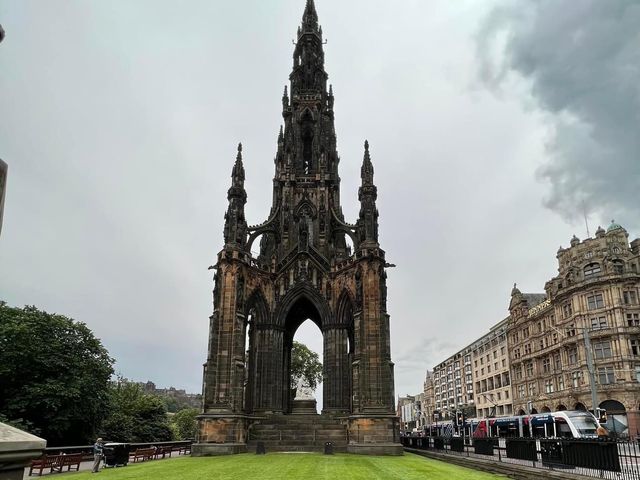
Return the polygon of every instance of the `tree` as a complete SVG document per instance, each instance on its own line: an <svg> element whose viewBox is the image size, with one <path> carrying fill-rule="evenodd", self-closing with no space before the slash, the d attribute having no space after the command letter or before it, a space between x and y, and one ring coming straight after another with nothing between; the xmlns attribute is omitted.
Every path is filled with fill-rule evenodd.
<svg viewBox="0 0 640 480"><path fill-rule="evenodd" d="M165 404L159 397L144 392L140 385L124 379L119 379L111 384L109 398L109 415L105 420L100 431L104 438L112 441L133 442L155 442L171 440L173 435L168 422Z"/></svg>
<svg viewBox="0 0 640 480"><path fill-rule="evenodd" d="M171 418L171 426L176 440L184 440L195 439L197 424L196 417L200 414L200 409L188 408L175 413Z"/></svg>
<svg viewBox="0 0 640 480"><path fill-rule="evenodd" d="M297 388L298 383L301 379L304 386L314 390L322 380L322 375L323 369L322 364L319 360L318 354L312 351L304 344L294 341L291 354L291 389Z"/></svg>
<svg viewBox="0 0 640 480"><path fill-rule="evenodd" d="M0 411L5 419L45 438L51 446L61 445L85 444L95 439L95 434L106 413L109 380L113 372L113 359L87 326L62 315L50 314L35 307L13 308L0 301Z"/></svg>

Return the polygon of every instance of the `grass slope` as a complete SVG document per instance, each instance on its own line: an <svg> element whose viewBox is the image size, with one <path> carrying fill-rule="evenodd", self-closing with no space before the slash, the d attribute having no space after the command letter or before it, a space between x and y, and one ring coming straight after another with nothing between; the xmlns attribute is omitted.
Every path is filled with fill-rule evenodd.
<svg viewBox="0 0 640 480"><path fill-rule="evenodd" d="M183 458L160 460L130 465L124 468L104 469L99 474L100 480L125 480L129 479L142 480L198 480L202 479L223 480L294 480L298 479L311 480L426 480L488 480L502 477L460 467L410 454L398 457L380 457L340 454L331 456L309 453L274 453L263 456L248 454L232 456L200 458ZM90 472L56 475L56 478L73 478L78 480L94 477Z"/></svg>

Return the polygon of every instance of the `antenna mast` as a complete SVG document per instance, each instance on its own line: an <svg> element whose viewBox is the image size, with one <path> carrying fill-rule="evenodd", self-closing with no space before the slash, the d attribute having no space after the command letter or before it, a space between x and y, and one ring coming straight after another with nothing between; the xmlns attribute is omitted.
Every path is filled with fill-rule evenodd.
<svg viewBox="0 0 640 480"><path fill-rule="evenodd" d="M583 210L583 214L585 222L586 230L587 234L587 238L590 238L590 234L588 220L587 214L585 201L583 199L582 204Z"/></svg>

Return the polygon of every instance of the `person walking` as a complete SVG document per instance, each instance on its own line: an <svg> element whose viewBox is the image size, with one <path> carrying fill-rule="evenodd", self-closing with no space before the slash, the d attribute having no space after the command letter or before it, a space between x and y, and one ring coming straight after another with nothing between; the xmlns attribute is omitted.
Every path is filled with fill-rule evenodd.
<svg viewBox="0 0 640 480"><path fill-rule="evenodd" d="M97 439L93 447L94 459L93 467L92 469L92 473L99 473L100 463L103 457L103 448L104 444L102 438L97 438Z"/></svg>

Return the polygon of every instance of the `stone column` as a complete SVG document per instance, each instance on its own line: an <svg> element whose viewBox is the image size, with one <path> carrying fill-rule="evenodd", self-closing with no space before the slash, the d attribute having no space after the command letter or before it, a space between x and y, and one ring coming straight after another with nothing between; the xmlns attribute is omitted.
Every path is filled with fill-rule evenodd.
<svg viewBox="0 0 640 480"><path fill-rule="evenodd" d="M348 330L339 326L332 326L325 329L323 333L324 346L323 361L323 413L344 413L350 411L350 374L348 348Z"/></svg>

